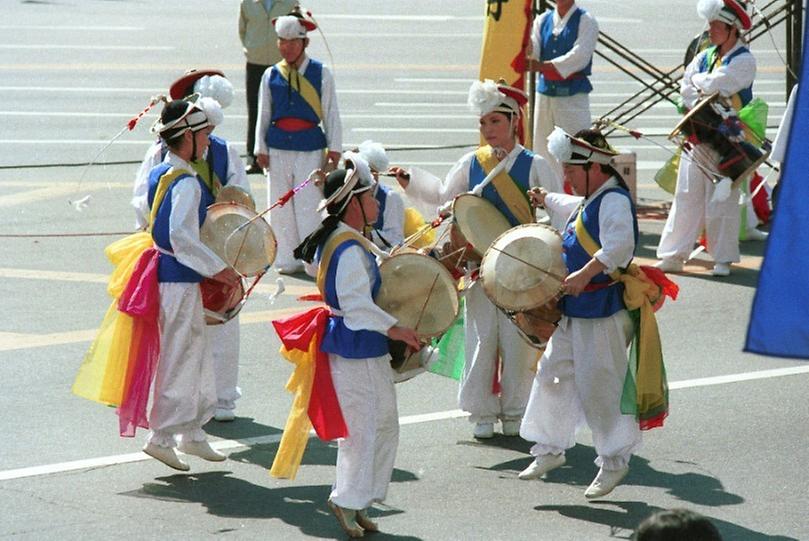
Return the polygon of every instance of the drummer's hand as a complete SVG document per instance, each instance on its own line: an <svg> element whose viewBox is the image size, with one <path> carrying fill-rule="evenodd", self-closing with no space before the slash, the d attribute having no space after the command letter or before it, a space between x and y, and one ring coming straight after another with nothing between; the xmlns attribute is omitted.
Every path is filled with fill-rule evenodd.
<svg viewBox="0 0 809 541"><path fill-rule="evenodd" d="M326 162L323 169L326 173L333 171L338 167L341 156L341 153L336 151L328 151L326 158Z"/></svg>
<svg viewBox="0 0 809 541"><path fill-rule="evenodd" d="M596 275L604 270L607 267L597 259L592 258L584 267L568 275L563 282L564 293L576 297L580 295L586 287Z"/></svg>
<svg viewBox="0 0 809 541"><path fill-rule="evenodd" d="M526 191L529 197L532 205L534 207L544 208L545 203L545 199L548 194L547 190L541 187L536 187Z"/></svg>
<svg viewBox="0 0 809 541"><path fill-rule="evenodd" d="M404 342L414 351L420 350L422 346L416 333L415 330L405 327L393 326L387 331L387 336L393 340Z"/></svg>
<svg viewBox="0 0 809 541"><path fill-rule="evenodd" d="M404 169L398 166L392 166L388 171L389 174L393 175L402 187L404 189L406 189L409 183L410 179L410 174Z"/></svg>
<svg viewBox="0 0 809 541"><path fill-rule="evenodd" d="M228 285L234 285L239 282L240 276L237 272L230 267L226 267L226 268L219 272L210 278L216 281L222 282Z"/></svg>
<svg viewBox="0 0 809 541"><path fill-rule="evenodd" d="M265 170L269 168L269 155L267 154L257 154L256 157L256 161L257 165L263 169L265 169Z"/></svg>

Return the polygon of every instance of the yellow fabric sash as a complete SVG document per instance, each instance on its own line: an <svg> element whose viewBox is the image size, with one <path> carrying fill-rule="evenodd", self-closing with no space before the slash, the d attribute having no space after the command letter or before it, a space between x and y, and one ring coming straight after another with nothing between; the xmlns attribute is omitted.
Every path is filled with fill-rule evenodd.
<svg viewBox="0 0 809 541"><path fill-rule="evenodd" d="M293 70L297 72L297 70L288 64L285 60L280 60L275 66L283 77L292 88L293 90L298 92L315 112L319 119L323 119L322 105L320 96L317 91L308 79L300 72L295 79L298 83L297 88L290 79L290 75Z"/></svg>
<svg viewBox="0 0 809 541"><path fill-rule="evenodd" d="M281 355L295 366L294 370L284 388L294 396L278 449L270 470L270 475L276 478L294 479L301 463L303 455L307 445L312 425L308 415L308 408L311 397L316 367L317 347L318 336L313 336L306 352L294 349L289 351L283 344L280 350Z"/></svg>
<svg viewBox="0 0 809 541"><path fill-rule="evenodd" d="M124 393L128 386L130 355L130 345L138 338L133 336L133 321L131 317L117 310L118 300L129 280L136 264L143 252L153 245L151 230L159 207L173 182L187 171L171 168L160 179L155 196L150 216L150 221L147 231L140 231L109 244L105 249L105 254L114 267L108 281L107 292L113 299L103 319L96 336L82 362L71 391L78 396L107 405L119 406L124 398Z"/></svg>
<svg viewBox="0 0 809 541"><path fill-rule="evenodd" d="M208 164L207 160L203 159L191 161L190 164L194 170L212 194L214 198L216 198L223 185L216 173L212 171Z"/></svg>
<svg viewBox="0 0 809 541"><path fill-rule="evenodd" d="M666 395L661 342L653 305L661 294L658 286L649 280L637 264L632 263L624 270L617 270L610 274L611 278L624 284L623 300L628 310L640 310L640 326L638 330L638 361L636 383L638 412L647 412L660 408L665 405ZM582 207L576 219L575 228L577 239L586 252L592 257L601 247L585 228L582 218Z"/></svg>
<svg viewBox="0 0 809 541"><path fill-rule="evenodd" d="M491 181L498 193L513 215L521 224L525 224L534 222L534 214L527 196L508 172L504 169ZM488 144L479 148L475 153L476 158L482 167L487 176L499 162L494 155L492 147Z"/></svg>
<svg viewBox="0 0 809 541"><path fill-rule="evenodd" d="M308 416L308 409L313 387L317 358L317 336L313 336L306 352L298 350L288 350L283 344L280 350L281 355L295 366L294 370L285 387L287 391L294 395L293 402L287 418L279 448L270 470L272 477L294 479L301 462L309 437L312 426ZM335 250L346 240L356 240L367 248L370 242L355 231L344 231L330 237L323 248L317 275L317 285L325 303L325 287L326 273Z"/></svg>
<svg viewBox="0 0 809 541"><path fill-rule="evenodd" d="M325 303L325 288L326 274L332 257L335 250L344 242L351 239L356 240L366 249L370 251L370 241L355 231L344 231L333 235L326 241L322 250L316 280L317 286Z"/></svg>

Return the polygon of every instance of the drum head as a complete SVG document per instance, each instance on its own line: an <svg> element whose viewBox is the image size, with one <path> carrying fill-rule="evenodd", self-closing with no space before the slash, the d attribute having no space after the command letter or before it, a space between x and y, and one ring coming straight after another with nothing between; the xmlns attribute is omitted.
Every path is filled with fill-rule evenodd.
<svg viewBox="0 0 809 541"><path fill-rule="evenodd" d="M515 311L525 311L545 304L561 292L563 280L567 273L562 257L562 238L554 228L540 224L524 224L511 229L496 239L483 258L480 269L480 275L485 293L493 303L503 309Z"/></svg>
<svg viewBox="0 0 809 541"><path fill-rule="evenodd" d="M380 266L382 284L375 299L376 304L399 321L398 325L416 330L419 338L428 339L439 335L446 331L457 317L459 309L459 300L456 282L445 268L436 260L428 256L414 253L404 253L385 259Z"/></svg>
<svg viewBox="0 0 809 541"><path fill-rule="evenodd" d="M254 198L244 189L234 185L226 185L220 189L216 197L216 203L235 203L243 206L253 211L257 210Z"/></svg>
<svg viewBox="0 0 809 541"><path fill-rule="evenodd" d="M208 207L207 217L200 231L200 237L203 243L243 276L254 276L267 269L275 259L276 251L276 239L268 223L262 218L255 219L243 228L238 229L256 216L255 212L241 205L233 203L216 203Z"/></svg>
<svg viewBox="0 0 809 541"><path fill-rule="evenodd" d="M478 257L482 257L494 240L503 233L509 230L512 226L503 214L491 203L482 197L471 194L462 194L453 201L453 212L455 223L467 241L473 248Z"/></svg>

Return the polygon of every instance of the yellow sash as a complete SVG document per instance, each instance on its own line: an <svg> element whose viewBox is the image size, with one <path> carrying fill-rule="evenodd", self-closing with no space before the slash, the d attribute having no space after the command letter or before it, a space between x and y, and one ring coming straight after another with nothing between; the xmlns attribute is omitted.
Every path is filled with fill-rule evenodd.
<svg viewBox="0 0 809 541"><path fill-rule="evenodd" d="M664 407L666 402L665 379L661 342L657 323L652 304L657 301L661 293L659 287L649 279L637 264L631 263L625 270L617 270L610 274L611 278L624 284L623 300L628 310L639 310L640 318L640 327L636 330L638 337L636 386L637 392L637 408L639 413L654 411ZM601 247L585 228L582 218L583 206L579 211L575 225L576 238L591 258Z"/></svg>
<svg viewBox="0 0 809 541"><path fill-rule="evenodd" d="M308 79L304 75L299 73L295 79L298 83L297 88L291 84L290 77L291 71L295 69L288 64L285 60L280 60L275 66L283 77L292 88L300 94L313 110L319 119L323 120L323 114L321 100L320 96L317 91Z"/></svg>
<svg viewBox="0 0 809 541"><path fill-rule="evenodd" d="M366 249L370 251L370 241L355 231L343 231L332 235L323 246L316 279L317 286L325 303L325 290L326 274L328 270L331 258L335 250L344 242L351 239L356 240Z"/></svg>
<svg viewBox="0 0 809 541"><path fill-rule="evenodd" d="M522 224L530 223L534 222L534 214L527 196L508 172L504 169L493 179L492 183L503 201L509 209L513 216ZM475 153L476 158L482 167L487 176L499 162L494 155L491 145L486 145L479 148Z"/></svg>
<svg viewBox="0 0 809 541"><path fill-rule="evenodd" d="M203 159L191 161L190 164L194 170L212 194L215 199L222 188L222 183L218 176L209 166L207 160Z"/></svg>
<svg viewBox="0 0 809 541"><path fill-rule="evenodd" d="M152 205L150 215L150 219L148 227L148 231L151 231L159 209L166 194L171 186L178 177L184 174L188 174L187 170L178 169L171 167L164 175L160 177Z"/></svg>

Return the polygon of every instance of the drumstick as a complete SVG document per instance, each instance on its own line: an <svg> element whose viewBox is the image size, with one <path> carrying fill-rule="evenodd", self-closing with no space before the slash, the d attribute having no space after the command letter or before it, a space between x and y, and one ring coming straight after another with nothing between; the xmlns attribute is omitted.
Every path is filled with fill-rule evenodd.
<svg viewBox="0 0 809 541"><path fill-rule="evenodd" d="M490 246L489 250L490 249L503 254L547 275L557 280L561 283L564 283L565 278L546 270L539 267L525 260L507 252L498 248L494 246Z"/></svg>
<svg viewBox="0 0 809 541"><path fill-rule="evenodd" d="M417 331L426 308L432 295L438 279L440 276L437 272L431 285L426 298L420 310L416 323L414 327L414 331Z"/></svg>

